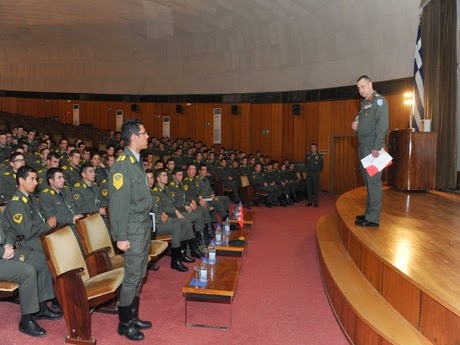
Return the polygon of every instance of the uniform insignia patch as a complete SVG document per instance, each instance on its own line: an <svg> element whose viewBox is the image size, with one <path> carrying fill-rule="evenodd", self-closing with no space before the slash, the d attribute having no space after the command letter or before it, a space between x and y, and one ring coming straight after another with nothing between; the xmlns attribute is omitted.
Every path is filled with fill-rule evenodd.
<svg viewBox="0 0 460 345"><path fill-rule="evenodd" d="M136 163L136 160L132 157L130 157L130 160L132 164Z"/></svg>
<svg viewBox="0 0 460 345"><path fill-rule="evenodd" d="M160 200L160 197L157 196L156 199L157 204Z"/></svg>
<svg viewBox="0 0 460 345"><path fill-rule="evenodd" d="M123 185L124 181L123 174L119 173L117 173L113 175L113 185L118 191Z"/></svg>
<svg viewBox="0 0 460 345"><path fill-rule="evenodd" d="M197 188L199 185L199 183L197 182L195 184Z"/></svg>
<svg viewBox="0 0 460 345"><path fill-rule="evenodd" d="M24 262L25 261L25 257L22 253L22 255L20 255L19 260L20 261Z"/></svg>
<svg viewBox="0 0 460 345"><path fill-rule="evenodd" d="M27 203L28 202L28 198L27 198L23 196L22 199L24 203Z"/></svg>
<svg viewBox="0 0 460 345"><path fill-rule="evenodd" d="M18 224L20 224L21 223L23 219L23 215L19 213L17 215L16 213L13 217L13 221Z"/></svg>
<svg viewBox="0 0 460 345"><path fill-rule="evenodd" d="M158 189L159 188L155 187L154 186L153 191L157 192L155 191L158 191Z"/></svg>
<svg viewBox="0 0 460 345"><path fill-rule="evenodd" d="M65 166L62 166L62 170L67 170L67 166L63 165Z"/></svg>
<svg viewBox="0 0 460 345"><path fill-rule="evenodd" d="M103 196L107 196L108 192L107 189L103 189L101 192L101 193Z"/></svg>
<svg viewBox="0 0 460 345"><path fill-rule="evenodd" d="M187 184L185 185L184 186L184 190L187 191L189 187Z"/></svg>
<svg viewBox="0 0 460 345"><path fill-rule="evenodd" d="M382 99L378 99L377 102L378 106L382 106L383 104L383 100Z"/></svg>
<svg viewBox="0 0 460 345"><path fill-rule="evenodd" d="M42 191L45 193L46 193L50 190L47 188L46 188Z"/></svg>
<svg viewBox="0 0 460 345"><path fill-rule="evenodd" d="M76 200L79 200L80 196L79 194L74 194L73 198Z"/></svg>
<svg viewBox="0 0 460 345"><path fill-rule="evenodd" d="M174 192L171 192L171 196L172 198L176 195L175 194Z"/></svg>
<svg viewBox="0 0 460 345"><path fill-rule="evenodd" d="M117 162L120 161L124 161L126 157L125 155L121 155L117 160Z"/></svg>
<svg viewBox="0 0 460 345"><path fill-rule="evenodd" d="M18 196L14 196L12 199L12 201L18 201L19 199L19 197Z"/></svg>
<svg viewBox="0 0 460 345"><path fill-rule="evenodd" d="M42 184L43 183L43 179L41 178L38 179L38 184Z"/></svg>

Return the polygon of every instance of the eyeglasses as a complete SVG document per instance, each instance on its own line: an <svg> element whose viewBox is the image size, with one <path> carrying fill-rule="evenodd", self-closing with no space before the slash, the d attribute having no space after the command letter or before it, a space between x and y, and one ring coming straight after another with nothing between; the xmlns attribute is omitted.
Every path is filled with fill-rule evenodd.
<svg viewBox="0 0 460 345"><path fill-rule="evenodd" d="M12 162L25 162L25 159L17 159Z"/></svg>
<svg viewBox="0 0 460 345"><path fill-rule="evenodd" d="M144 132L139 132L138 135L148 135L148 132L146 131Z"/></svg>

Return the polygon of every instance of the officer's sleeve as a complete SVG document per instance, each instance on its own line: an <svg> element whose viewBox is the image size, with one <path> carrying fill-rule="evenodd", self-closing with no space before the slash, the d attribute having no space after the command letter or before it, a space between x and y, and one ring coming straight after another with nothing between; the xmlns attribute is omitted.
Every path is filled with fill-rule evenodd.
<svg viewBox="0 0 460 345"><path fill-rule="evenodd" d="M0 225L1 229L0 230L0 235L3 231L3 235L0 241L1 247L0 245L0 250L2 249L4 244L9 244L13 246L14 245L16 241L16 237L13 233L10 225L6 219L2 212L0 212ZM0 259L2 255L3 257L4 251L2 252L0 251Z"/></svg>
<svg viewBox="0 0 460 345"><path fill-rule="evenodd" d="M384 97L379 96L376 100L376 137L373 144L372 148L375 150L381 150L385 145L385 138L388 132L389 126L389 107L387 102Z"/></svg>
<svg viewBox="0 0 460 345"><path fill-rule="evenodd" d="M32 220L28 213L28 210L24 209L24 205L21 201L17 201L11 200L8 204L5 210L5 217L10 225L13 231L14 235L22 235L26 241L31 239L37 237L33 235L40 231L34 231L32 224Z"/></svg>
<svg viewBox="0 0 460 345"><path fill-rule="evenodd" d="M84 195L82 193L80 188L76 185L75 185L72 191L73 195L73 198L77 214L92 213L88 209Z"/></svg>
<svg viewBox="0 0 460 345"><path fill-rule="evenodd" d="M109 182L109 195L110 199L109 203L112 237L114 241L124 241L128 240L128 218L130 205L131 185L130 177L127 174L127 167L126 163L120 162L119 164L115 164L111 169L108 184Z"/></svg>

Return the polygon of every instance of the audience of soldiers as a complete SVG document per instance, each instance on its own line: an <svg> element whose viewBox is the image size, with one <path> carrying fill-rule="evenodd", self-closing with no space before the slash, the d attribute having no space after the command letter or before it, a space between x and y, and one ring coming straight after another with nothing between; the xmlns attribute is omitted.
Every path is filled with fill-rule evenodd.
<svg viewBox="0 0 460 345"><path fill-rule="evenodd" d="M0 245L0 280L17 280L20 285L22 318L19 325L20 331L31 336L42 336L47 332L37 324L36 320L61 318L62 314L59 304L55 298L51 277L40 242L40 235L57 226L69 225L78 239L75 222L84 215L97 212L105 218L109 199L107 181L110 169L124 145L121 135L112 130L108 134L106 151L97 151L85 146L81 139L71 144L65 137L53 145L47 134L38 137L36 131L18 126L12 129L12 133L0 133L0 202L8 204L0 220ZM213 237L218 214L223 220L229 216L230 198L225 195L216 195L215 186L218 181L222 182L234 203L248 203L250 200L242 200L240 193L240 176L246 176L257 191L268 195L265 201L265 206L288 206L305 198L305 183L300 179L293 163L286 159L281 165L259 151L254 155L237 150L220 149L189 139L150 138L148 148L141 155L152 195L157 234L168 234L172 235L171 268L184 273L188 268L181 262L192 262L203 255L198 245L208 245ZM25 236L21 250L13 249L13 238L19 235ZM10 260L16 261L14 265L5 265ZM189 246L191 258L186 254ZM8 274L13 269L16 275Z"/></svg>

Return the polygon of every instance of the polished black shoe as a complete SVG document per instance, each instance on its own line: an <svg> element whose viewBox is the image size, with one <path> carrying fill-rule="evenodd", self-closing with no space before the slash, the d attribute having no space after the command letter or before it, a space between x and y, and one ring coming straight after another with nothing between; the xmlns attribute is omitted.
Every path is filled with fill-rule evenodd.
<svg viewBox="0 0 460 345"><path fill-rule="evenodd" d="M312 204L313 203L309 202L305 205L308 207L312 206Z"/></svg>
<svg viewBox="0 0 460 345"><path fill-rule="evenodd" d="M379 224L371 222L365 219L363 220L357 220L356 219L355 224L362 227L379 227Z"/></svg>
<svg viewBox="0 0 460 345"><path fill-rule="evenodd" d="M54 298L52 301L51 305L51 309L54 311L61 313L63 312L62 309L62 308L58 300L56 299L58 298Z"/></svg>
<svg viewBox="0 0 460 345"><path fill-rule="evenodd" d="M46 330L40 327L36 321L35 320L31 320L27 322L22 322L22 320L19 324L19 331L30 336L35 337L40 337L45 335L46 334Z"/></svg>
<svg viewBox="0 0 460 345"><path fill-rule="evenodd" d="M183 262L191 263L195 262L195 259L191 258L192 257L187 256L185 251L181 251L180 261L181 260ZM201 259L201 256L200 257Z"/></svg>
<svg viewBox="0 0 460 345"><path fill-rule="evenodd" d="M177 259L172 259L171 264L171 269L174 269L181 272L187 272L188 270L188 268L182 264L181 260Z"/></svg>
<svg viewBox="0 0 460 345"><path fill-rule="evenodd" d="M357 215L356 218L356 220L364 220L365 219L365 215Z"/></svg>
<svg viewBox="0 0 460 345"><path fill-rule="evenodd" d="M38 313L34 315L34 320L56 320L62 318L63 314L60 312L54 311L47 307L46 308L45 310L40 310Z"/></svg>
<svg viewBox="0 0 460 345"><path fill-rule="evenodd" d="M127 306L118 306L119 321L118 330L118 334L124 336L130 340L135 341L139 341L144 339L144 335L134 324L132 318L133 317L132 310L132 304Z"/></svg>

